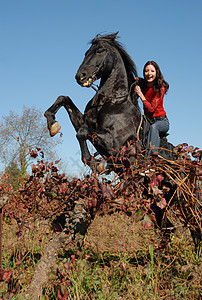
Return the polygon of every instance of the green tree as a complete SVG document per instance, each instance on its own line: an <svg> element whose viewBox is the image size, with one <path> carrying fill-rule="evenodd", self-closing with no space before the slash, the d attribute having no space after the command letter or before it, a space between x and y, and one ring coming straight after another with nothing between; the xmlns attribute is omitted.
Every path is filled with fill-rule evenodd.
<svg viewBox="0 0 202 300"><path fill-rule="evenodd" d="M9 116L3 116L1 121L0 128L0 159L6 168L14 162L15 162L20 170L21 176L25 175L27 171L28 166L32 163L32 159L29 154L29 149L35 150L37 148L41 148L45 155L45 160L53 161L58 158L56 154L56 146L62 142L62 138L59 136L51 139L47 128L46 121L41 111L35 108L24 107L21 115L20 115L12 111L11 110Z"/></svg>
<svg viewBox="0 0 202 300"><path fill-rule="evenodd" d="M17 163L13 161L10 162L10 163L5 169L4 173L7 174L8 174L7 182L11 183L14 189L17 189L19 186L19 182L20 184L19 180L21 176L21 172L20 168L19 168Z"/></svg>

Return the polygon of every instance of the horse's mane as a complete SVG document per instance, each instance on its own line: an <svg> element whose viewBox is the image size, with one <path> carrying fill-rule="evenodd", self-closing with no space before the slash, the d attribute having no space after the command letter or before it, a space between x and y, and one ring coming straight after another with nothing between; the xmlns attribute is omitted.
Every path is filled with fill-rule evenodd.
<svg viewBox="0 0 202 300"><path fill-rule="evenodd" d="M130 56L124 49L120 42L119 42L116 40L118 32L117 33L105 35L98 35L90 42L93 44L100 42L106 42L110 44L111 46L116 48L119 52L123 60L126 70L128 74L128 77L133 83L134 79L134 75L136 78L137 74L136 65Z"/></svg>

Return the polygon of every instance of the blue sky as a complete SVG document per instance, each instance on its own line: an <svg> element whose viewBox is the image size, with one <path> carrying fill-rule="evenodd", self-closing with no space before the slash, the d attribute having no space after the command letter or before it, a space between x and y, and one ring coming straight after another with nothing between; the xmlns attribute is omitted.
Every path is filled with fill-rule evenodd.
<svg viewBox="0 0 202 300"><path fill-rule="evenodd" d="M83 88L78 85L74 78L77 70L83 59L85 51L89 48L89 42L99 33L111 33L119 31L120 41L136 63L139 76L142 76L142 70L146 61L155 60L159 65L166 80L170 84L170 88L164 100L164 105L170 121L169 141L175 145L184 142L202 148L201 120L202 106L201 92L202 80L202 0L189 0L155 0L151 1L143 0L104 0L100 1L42 0L0 0L0 98L1 104L0 117L8 115L10 110L21 113L23 106L34 106L44 111L54 102L59 95L69 95L82 112L94 93L93 89ZM58 151L66 162L70 173L77 173L82 164L74 162L80 159L79 145L76 139L75 132L65 111L61 109L56 116L62 128L64 142Z"/></svg>

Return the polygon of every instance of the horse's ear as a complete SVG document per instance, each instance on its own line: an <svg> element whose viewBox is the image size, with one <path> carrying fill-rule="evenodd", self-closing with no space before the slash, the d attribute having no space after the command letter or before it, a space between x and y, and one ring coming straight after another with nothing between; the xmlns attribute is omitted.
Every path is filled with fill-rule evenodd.
<svg viewBox="0 0 202 300"><path fill-rule="evenodd" d="M106 36L107 38L112 40L116 40L117 36L119 32L118 30L116 33L113 33Z"/></svg>
<svg viewBox="0 0 202 300"><path fill-rule="evenodd" d="M113 34L114 36L114 41L116 39L119 32L118 30L117 32Z"/></svg>

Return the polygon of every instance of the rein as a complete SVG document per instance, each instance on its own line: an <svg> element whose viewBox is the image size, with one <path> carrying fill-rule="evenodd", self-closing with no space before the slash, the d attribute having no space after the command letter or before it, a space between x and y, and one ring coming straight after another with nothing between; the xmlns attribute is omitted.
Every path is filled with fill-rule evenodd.
<svg viewBox="0 0 202 300"><path fill-rule="evenodd" d="M128 98L128 97L130 94L132 90L132 89L136 84L136 82L133 82L130 87L129 92L123 96L116 97L113 99L119 99L124 98L123 101L117 103L109 102L111 101L105 102L102 104L100 104L92 106L93 107L97 107L102 106L106 103L121 104L125 102ZM136 136L137 134L137 141L139 142L143 142L141 141L140 140L140 131L142 127L144 116L141 111L139 107L136 107L138 111L139 110L141 116L139 125L137 131ZM99 91L99 89L96 89L92 84L91 88L93 88L96 92L97 94ZM105 94L101 92L99 93L104 96L105 96Z"/></svg>
<svg viewBox="0 0 202 300"><path fill-rule="evenodd" d="M115 103L108 101L104 103L106 103L121 104L126 101L131 92L132 88L136 83L137 82L133 82L130 87L129 92L122 96L112 97L108 97L106 98L113 99L120 99L124 98L123 101L116 103L115 101ZM98 89L96 89L95 85L93 86L92 84L91 87L92 88L96 91L97 95L98 93L103 96L106 97L105 94ZM100 105L96 105L98 106L102 106L104 104L98 104Z"/></svg>

